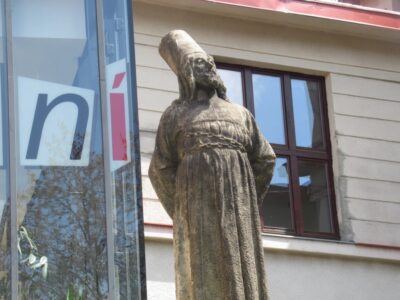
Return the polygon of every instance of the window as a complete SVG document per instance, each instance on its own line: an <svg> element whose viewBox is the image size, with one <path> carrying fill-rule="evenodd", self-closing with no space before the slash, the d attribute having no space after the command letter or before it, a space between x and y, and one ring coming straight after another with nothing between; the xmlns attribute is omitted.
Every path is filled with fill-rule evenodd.
<svg viewBox="0 0 400 300"><path fill-rule="evenodd" d="M246 106L253 114L261 131L273 147L277 155L276 165L270 188L262 206L261 215L264 231L276 233L327 238L338 238L338 230L333 186L328 122L323 78L314 76L228 65L222 65L218 65L219 73L226 85L228 92L228 96L232 102Z"/></svg>

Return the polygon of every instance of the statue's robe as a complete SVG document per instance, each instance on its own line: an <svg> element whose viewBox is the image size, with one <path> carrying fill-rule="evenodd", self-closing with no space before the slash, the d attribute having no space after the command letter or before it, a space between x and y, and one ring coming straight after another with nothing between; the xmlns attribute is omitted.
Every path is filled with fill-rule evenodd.
<svg viewBox="0 0 400 300"><path fill-rule="evenodd" d="M260 235L260 222L259 209L272 176L275 159L275 155L270 145L260 133L250 112L243 107L218 98L215 96L208 101L192 102L177 100L163 113L158 130L155 149L149 171L150 179L164 207L173 220L173 226L176 278L176 292L178 300L242 300L268 299L264 269L263 250Z"/></svg>

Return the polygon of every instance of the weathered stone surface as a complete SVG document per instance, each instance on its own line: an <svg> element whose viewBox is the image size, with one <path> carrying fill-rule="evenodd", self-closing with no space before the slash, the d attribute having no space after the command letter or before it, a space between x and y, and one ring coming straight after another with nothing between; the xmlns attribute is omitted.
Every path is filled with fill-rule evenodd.
<svg viewBox="0 0 400 300"><path fill-rule="evenodd" d="M156 192L166 210L173 220L176 279L176 294L178 300L240 300L268 299L260 234L259 208L272 176L275 155L271 147L260 133L250 112L238 105L233 104L227 99L225 87L216 72L215 63L187 33L181 30L174 30L164 37L159 48L161 55L178 77L180 97L168 107L161 118L156 139L156 144L149 170L149 175Z"/></svg>

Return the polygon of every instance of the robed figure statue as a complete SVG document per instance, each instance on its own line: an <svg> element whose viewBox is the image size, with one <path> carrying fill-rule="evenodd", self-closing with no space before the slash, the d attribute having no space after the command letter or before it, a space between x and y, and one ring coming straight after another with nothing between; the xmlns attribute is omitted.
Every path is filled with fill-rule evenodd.
<svg viewBox="0 0 400 300"><path fill-rule="evenodd" d="M179 81L180 97L171 104L162 115L158 129L155 148L150 166L149 175L156 192L165 209L173 220L173 227L176 281L176 295L178 300L268 300L262 246L259 210L272 176L275 159L275 155L271 147L260 132L251 113L243 107L232 103L227 99L225 86L217 73L214 61L187 33L181 30L173 30L163 38L159 48L160 54L177 76Z"/></svg>

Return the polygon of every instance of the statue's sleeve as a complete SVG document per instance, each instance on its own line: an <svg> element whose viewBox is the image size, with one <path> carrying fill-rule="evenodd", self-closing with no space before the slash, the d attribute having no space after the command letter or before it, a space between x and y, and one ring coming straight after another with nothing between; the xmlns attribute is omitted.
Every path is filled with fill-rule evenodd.
<svg viewBox="0 0 400 300"><path fill-rule="evenodd" d="M171 139L173 127L171 115L171 110L167 110L161 118L157 133L155 147L149 169L149 176L156 193L165 209L171 218L173 218L174 210L175 181L177 166L176 151L172 143Z"/></svg>
<svg viewBox="0 0 400 300"><path fill-rule="evenodd" d="M257 125L253 116L248 112L249 119L248 121L250 125L249 126L250 135L252 140L252 145L251 150L248 154L249 159L253 172L256 186L258 201L260 207L265 196L272 178L273 174L276 156L271 146L261 133Z"/></svg>

